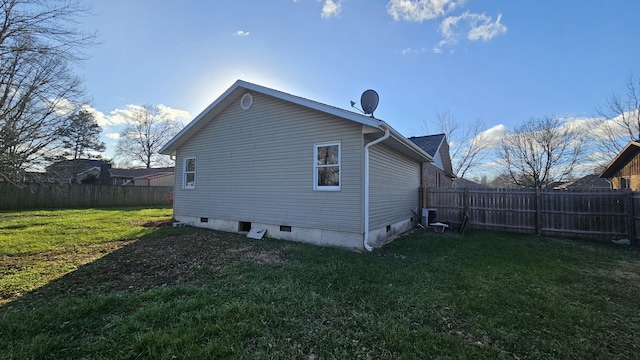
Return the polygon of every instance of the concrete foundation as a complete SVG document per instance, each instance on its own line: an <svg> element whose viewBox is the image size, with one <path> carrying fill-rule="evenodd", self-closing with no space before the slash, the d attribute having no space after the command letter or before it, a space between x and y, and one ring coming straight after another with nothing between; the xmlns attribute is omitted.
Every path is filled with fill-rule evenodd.
<svg viewBox="0 0 640 360"><path fill-rule="evenodd" d="M328 246L344 248L349 250L364 251L363 240L363 234L348 232L290 226L285 224L281 225L267 224L256 222L251 222L251 228L258 228L267 230L265 237L269 238L287 240L308 243L320 246ZM207 222L201 221L202 217L184 216L175 214L174 217L177 221L191 226L235 233L242 233L240 225L241 221L215 219L207 218ZM374 247L380 247L396 238L401 234L411 229L412 225L410 218L381 228L370 231L370 244Z"/></svg>

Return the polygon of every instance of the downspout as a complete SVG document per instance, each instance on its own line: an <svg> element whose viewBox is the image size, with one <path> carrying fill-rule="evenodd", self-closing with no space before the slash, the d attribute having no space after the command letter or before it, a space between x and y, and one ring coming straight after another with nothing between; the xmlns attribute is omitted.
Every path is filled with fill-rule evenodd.
<svg viewBox="0 0 640 360"><path fill-rule="evenodd" d="M383 136L365 145L364 150L364 216L364 239L363 244L364 248L368 251L372 251L373 247L369 243L369 148L389 138L390 132L387 127Z"/></svg>

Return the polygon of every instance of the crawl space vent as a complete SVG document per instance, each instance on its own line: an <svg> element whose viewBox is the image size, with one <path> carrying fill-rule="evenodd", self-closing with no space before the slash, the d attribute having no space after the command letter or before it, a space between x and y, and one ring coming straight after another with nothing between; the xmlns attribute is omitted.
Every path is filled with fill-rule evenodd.
<svg viewBox="0 0 640 360"><path fill-rule="evenodd" d="M240 101L241 108L244 110L248 110L252 105L253 101L252 95L248 93L247 93L243 95Z"/></svg>

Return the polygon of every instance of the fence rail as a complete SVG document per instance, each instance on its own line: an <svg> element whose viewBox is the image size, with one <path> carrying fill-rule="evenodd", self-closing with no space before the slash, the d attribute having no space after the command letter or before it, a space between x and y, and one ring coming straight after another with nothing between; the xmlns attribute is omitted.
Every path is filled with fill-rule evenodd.
<svg viewBox="0 0 640 360"><path fill-rule="evenodd" d="M461 222L465 214L469 214L469 227L477 229L502 230L552 235L580 237L605 240L627 238L634 242L640 239L640 193L623 190L573 190L499 189L458 189L420 188L420 207L436 209L438 221L447 221L455 225Z"/></svg>
<svg viewBox="0 0 640 360"><path fill-rule="evenodd" d="M101 207L142 206L171 205L173 187L112 186L102 185L68 184L24 184L16 185L0 182L0 210L18 210L44 208L78 208Z"/></svg>

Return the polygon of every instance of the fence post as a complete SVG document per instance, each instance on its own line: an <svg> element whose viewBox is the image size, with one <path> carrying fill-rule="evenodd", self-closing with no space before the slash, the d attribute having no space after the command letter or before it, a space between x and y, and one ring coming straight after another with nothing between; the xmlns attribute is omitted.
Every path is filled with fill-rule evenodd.
<svg viewBox="0 0 640 360"><path fill-rule="evenodd" d="M429 196L430 188L424 187L422 188L423 193L422 200L422 207L424 208L429 207Z"/></svg>
<svg viewBox="0 0 640 360"><path fill-rule="evenodd" d="M633 193L629 188L626 195L625 203L628 215L627 220L628 235L629 241L635 244L636 243L635 234L636 234L635 229L635 216L634 212L635 208L633 198Z"/></svg>
<svg viewBox="0 0 640 360"><path fill-rule="evenodd" d="M469 212L469 189L465 187L463 193L463 219L466 213L467 215Z"/></svg>
<svg viewBox="0 0 640 360"><path fill-rule="evenodd" d="M538 235L542 234L541 233L542 224L541 209L541 197L540 188L536 187L535 192L536 199L535 200L535 233Z"/></svg>

